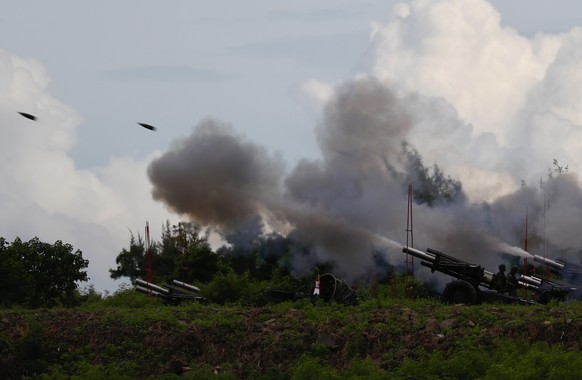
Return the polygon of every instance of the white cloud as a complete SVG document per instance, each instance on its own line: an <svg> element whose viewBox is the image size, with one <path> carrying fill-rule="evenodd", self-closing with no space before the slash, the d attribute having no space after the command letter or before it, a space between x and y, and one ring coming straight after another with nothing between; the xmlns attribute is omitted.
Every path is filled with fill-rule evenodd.
<svg viewBox="0 0 582 380"><path fill-rule="evenodd" d="M582 111L579 100L582 87L580 70L581 32L576 28L562 35L538 34L531 38L521 36L513 29L501 26L499 13L485 0L447 0L425 1L417 0L395 6L390 19L373 24L372 36L373 50L367 71L404 96L413 92L436 100L417 111L419 125L411 138L427 162L436 162L448 172L462 180L473 200L490 200L517 187L521 179L529 181L546 173L554 157L566 164L580 161L579 139ZM452 110L441 104L439 110L435 109L437 98L450 105Z"/></svg>
<svg viewBox="0 0 582 380"><path fill-rule="evenodd" d="M37 61L24 59L0 50L0 119L3 137L0 141L0 206L3 211L0 218L2 236L11 241L18 236L25 241L36 236L49 243L59 240L72 244L74 248L83 251L83 256L90 261L89 274L92 283L100 290L115 290L116 285L109 277L108 269L115 266L115 257L129 242L129 229L142 235L146 220L150 220L153 236L164 221L170 217L163 207L152 200L148 181L145 172L148 162L155 154L141 161L129 157L113 158L107 166L91 170L78 170L69 154L69 149L74 145L80 118L75 111L52 97L48 90L50 80L44 66ZM38 117L38 121L32 121L21 116L16 112L27 112Z"/></svg>
<svg viewBox="0 0 582 380"><path fill-rule="evenodd" d="M415 1L411 3L409 15L405 18L395 17L375 33L376 58L372 72L386 83L397 87L404 91L420 91L423 95L444 97L455 106L461 118L475 124L475 132L495 132L502 143L506 142L505 130L514 113L523 103L528 90L543 77L545 70L555 53L556 43L552 49L546 47L547 41L542 39L536 43L544 47L536 49L536 45L511 29L501 27L499 13L483 0L440 0L436 1Z"/></svg>
<svg viewBox="0 0 582 380"><path fill-rule="evenodd" d="M412 116L404 138L418 150L427 166L436 163L448 175L461 181L470 203L465 207L439 209L419 208L422 217L416 219L416 242L459 250L463 254L477 254L489 260L488 265L494 266L497 259L490 251L503 249L496 239L517 246L522 239L525 209L529 207L530 232L546 239L545 244L576 254L580 245L573 227L579 223L581 183L575 175L563 176L550 187L539 188L540 180L547 181L548 170L552 170L554 159L574 173L580 172L582 131L582 76L580 72L582 53L582 31L579 27L556 35L539 33L526 37L502 25L499 13L485 0L413 0L394 6L390 18L372 23L372 47L360 66L356 79L366 76L376 77L398 96L395 109ZM349 119L359 139L364 140L365 122L359 119ZM367 99L357 96L363 108L372 106L376 98ZM397 237L400 231L384 225L383 233ZM399 204L404 201L392 199L374 204ZM339 92L334 92L318 99L333 99ZM385 124L398 123L391 113ZM384 152L390 151L387 142L379 142ZM361 153L368 150L353 144L354 151ZM384 224L389 213L387 209L382 215ZM488 207L482 207L482 201L490 202ZM546 200L550 198L551 206L547 209ZM306 86L312 95L314 86ZM368 217L372 209L364 208ZM531 186L521 188L523 181ZM485 246L489 248L475 252Z"/></svg>

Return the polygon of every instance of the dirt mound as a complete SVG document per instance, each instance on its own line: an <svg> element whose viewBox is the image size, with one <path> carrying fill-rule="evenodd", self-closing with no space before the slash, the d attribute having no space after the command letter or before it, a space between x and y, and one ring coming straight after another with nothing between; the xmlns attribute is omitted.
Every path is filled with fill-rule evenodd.
<svg viewBox="0 0 582 380"><path fill-rule="evenodd" d="M228 362L242 378L253 371L288 370L303 355L315 355L336 368L345 368L354 356L370 358L383 367L398 366L404 359L435 350L448 350L469 335L478 336L482 345L499 338L525 339L529 342L541 341L560 345L569 350L580 350L582 339L582 320L576 309L545 306L507 308L491 306L425 306L419 309L395 305L374 309L364 309L356 307L307 307L302 309L202 307L189 308L111 309L93 311L71 310L0 311L0 365L3 378L18 377L34 359L41 359L47 368L52 364L82 359L93 364L105 364L120 360L137 364L141 375L146 377L169 373L179 373L210 365L218 370Z"/></svg>

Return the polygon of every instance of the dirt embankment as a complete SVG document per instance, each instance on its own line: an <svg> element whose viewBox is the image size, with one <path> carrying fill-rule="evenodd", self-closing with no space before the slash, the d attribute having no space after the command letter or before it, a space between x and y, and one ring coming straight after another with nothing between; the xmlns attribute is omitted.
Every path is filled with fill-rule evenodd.
<svg viewBox="0 0 582 380"><path fill-rule="evenodd" d="M363 310L356 307L339 307L320 312L315 308L278 310L274 308L168 308L160 310L140 309L108 309L95 311L67 310L0 311L0 364L5 378L18 373L36 356L46 365L84 360L90 363L104 365L118 361L135 363L145 376L190 370L202 365L220 366L227 362L240 373L270 369L288 370L302 355L315 355L336 368L343 368L356 356L370 358L383 367L398 366L404 359L435 350L447 350L459 344L469 335L478 337L479 343L485 345L497 338L525 339L529 342L541 341L562 346L568 350L580 350L582 339L582 319L576 309L546 306L538 307L509 308L490 306L426 306L421 309L395 305L388 307Z"/></svg>

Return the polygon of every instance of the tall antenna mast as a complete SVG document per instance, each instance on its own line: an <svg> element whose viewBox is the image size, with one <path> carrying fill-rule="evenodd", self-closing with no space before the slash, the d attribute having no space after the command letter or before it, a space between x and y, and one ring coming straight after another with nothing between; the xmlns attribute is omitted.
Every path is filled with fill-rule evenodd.
<svg viewBox="0 0 582 380"><path fill-rule="evenodd" d="M525 232L524 245L524 249L527 253L528 251L528 207L526 207L526 211L525 226Z"/></svg>
<svg viewBox="0 0 582 380"><path fill-rule="evenodd" d="M544 225L544 245L543 250L544 248L543 255L544 259L547 258L548 251L547 234L547 211L549 208L549 198L547 195L546 191L544 191L544 207L543 211ZM551 269L549 265L546 265L546 272L545 276L550 279L551 273Z"/></svg>
<svg viewBox="0 0 582 380"><path fill-rule="evenodd" d="M404 289L405 297L408 298L409 296L414 299L414 257L407 253L406 256L406 260L404 284ZM406 236L406 247L412 247L412 249L414 245L413 238L413 224L412 207L413 193L412 188L412 184L409 184L408 193L407 217ZM410 273L412 277L412 283L409 287L409 281L408 274Z"/></svg>
<svg viewBox="0 0 582 380"><path fill-rule="evenodd" d="M528 252L528 207L526 207L525 224L524 248L524 251ZM528 258L526 255L523 260L523 268L522 272L524 276L528 276ZM527 289L524 285L523 290L523 298L525 298L527 294Z"/></svg>
<svg viewBox="0 0 582 380"><path fill-rule="evenodd" d="M149 223L150 222L146 221L145 232L145 247L146 253L145 251L146 257L146 281L150 283L153 283L154 279L153 279L152 256L152 251L150 239L149 227Z"/></svg>

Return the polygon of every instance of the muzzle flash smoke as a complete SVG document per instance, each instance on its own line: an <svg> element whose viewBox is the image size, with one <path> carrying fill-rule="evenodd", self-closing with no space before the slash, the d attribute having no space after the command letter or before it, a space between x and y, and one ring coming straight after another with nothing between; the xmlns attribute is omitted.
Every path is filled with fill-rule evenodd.
<svg viewBox="0 0 582 380"><path fill-rule="evenodd" d="M322 122L316 128L322 158L314 160L303 159L287 174L282 159L236 133L231 126L209 119L196 126L191 135L174 143L170 150L149 165L148 174L153 187L153 197L179 214L186 215L195 222L215 228L220 232L232 231L247 220L261 216L271 229L281 226L311 247L318 260L334 262L341 277L354 278L365 275L374 263L371 252L381 252L394 264L401 264L403 260L399 242L405 239L407 188L410 183L415 190L415 243L450 250L461 258L493 268L497 266L500 252L521 257L528 254L516 248L522 238L523 223L522 212L527 204L539 201L536 190L522 189L490 204L468 204L460 181L451 179L436 165L431 169L424 166L421 156L408 141L427 120L423 118L423 108L429 106L431 120L436 123L450 121L450 113L443 116L444 120L435 120L435 107L420 96L398 97L374 79L366 78L349 82L338 88L335 96L324 110ZM531 232L539 235L541 208L532 213ZM553 186L560 186L561 181L554 181ZM514 198L507 209L509 197Z"/></svg>

